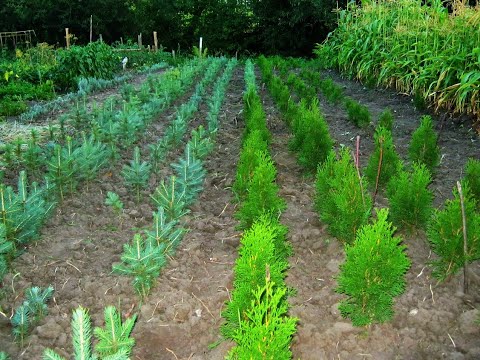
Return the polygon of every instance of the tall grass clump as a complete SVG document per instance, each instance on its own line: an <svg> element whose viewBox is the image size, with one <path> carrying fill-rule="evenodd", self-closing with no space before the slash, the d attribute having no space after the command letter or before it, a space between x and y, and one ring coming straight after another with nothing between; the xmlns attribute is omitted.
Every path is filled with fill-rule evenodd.
<svg viewBox="0 0 480 360"><path fill-rule="evenodd" d="M409 157L412 162L416 161L425 164L429 170L433 173L436 167L438 166L440 157L440 150L438 144L438 136L433 127L432 118L429 116L422 117L420 126L416 129L412 135L411 141L408 149Z"/></svg>
<svg viewBox="0 0 480 360"><path fill-rule="evenodd" d="M372 205L372 200L365 190L367 185L365 179L359 175L348 148L342 148L338 161L334 151L331 151L326 160L323 164L319 166L316 177L316 184L315 207L319 214L321 220L328 224L328 229L331 234L348 243L354 242L356 232L359 228L367 223L370 216Z"/></svg>
<svg viewBox="0 0 480 360"><path fill-rule="evenodd" d="M418 100L423 100L436 109L444 108L457 112L464 112L476 115L480 114L479 88L480 78L478 71L478 63L480 36L480 16L477 8L469 7L468 2L462 1L450 2L453 11L451 15L441 1L419 1L415 0L381 1L375 1L350 2L345 10L339 12L337 28L323 45L318 45L316 52L323 65L333 66L352 77L365 82L375 79L377 85L392 87L403 93L414 95Z"/></svg>
<svg viewBox="0 0 480 360"><path fill-rule="evenodd" d="M405 246L401 245L402 239L394 236L395 228L387 221L388 209L377 210L377 220L372 224L363 226L358 232L354 244L347 244L345 248L346 257L345 261L340 267L340 274L338 280L337 292L345 294L349 297L341 302L339 309L344 317L350 318L354 326L364 326L376 322L380 323L390 320L393 316L393 299L404 292L406 282L405 274L410 266L410 262L405 253Z"/></svg>

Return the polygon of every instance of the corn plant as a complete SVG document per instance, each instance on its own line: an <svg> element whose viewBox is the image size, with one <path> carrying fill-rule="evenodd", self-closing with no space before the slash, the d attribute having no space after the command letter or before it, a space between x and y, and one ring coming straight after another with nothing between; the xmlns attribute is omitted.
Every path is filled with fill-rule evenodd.
<svg viewBox="0 0 480 360"><path fill-rule="evenodd" d="M405 245L401 245L402 238L393 236L396 229L387 221L388 209L377 210L377 220L372 224L366 225L359 229L354 243L345 247L346 260L340 267L340 274L337 279L338 283L337 292L345 294L349 297L342 301L339 308L343 316L351 319L354 326L364 326L376 322L382 323L391 319L393 315L393 298L403 293L405 289L405 274L410 266L410 262L405 253Z"/></svg>
<svg viewBox="0 0 480 360"><path fill-rule="evenodd" d="M432 174L439 163L440 155L439 157L440 150L438 144L438 137L433 128L432 119L429 115L422 117L420 126L416 129L412 135L411 141L408 149L409 157L412 162L416 161L425 164Z"/></svg>
<svg viewBox="0 0 480 360"><path fill-rule="evenodd" d="M121 257L121 264L113 264L113 272L123 275L127 275L133 277L133 286L138 295L143 299L149 294L155 280L159 275L161 269L164 265L166 261L162 249L154 244L150 241L146 241L140 234L135 234L132 243L124 245L124 251Z"/></svg>
<svg viewBox="0 0 480 360"><path fill-rule="evenodd" d="M140 191L147 186L150 175L151 166L146 162L141 160L140 150L139 147L135 147L134 152L134 156L133 160L130 160L130 164L123 167L121 174L125 182L128 186L133 188L136 194L137 202L140 202Z"/></svg>
<svg viewBox="0 0 480 360"><path fill-rule="evenodd" d="M466 230L466 251L465 253L463 229L464 230L460 197L457 189L455 188L453 194L455 199L446 201L442 210L435 210L432 218L427 228L427 235L433 251L438 257L430 263L433 267L433 276L443 281L454 274L467 263L480 259L480 215L476 210L476 203L471 194L468 184L464 183L462 186L463 190Z"/></svg>
<svg viewBox="0 0 480 360"><path fill-rule="evenodd" d="M71 324L72 331L73 357L76 360L95 360L99 357L92 351L92 335L91 320L87 310L79 306L73 313ZM129 358L128 354L130 350L125 346L123 346L117 353L103 357L103 360L128 360ZM51 349L46 349L43 354L42 360L66 360ZM117 335L111 334L111 338ZM124 338L129 336L123 336Z"/></svg>
<svg viewBox="0 0 480 360"><path fill-rule="evenodd" d="M167 181L162 180L161 184L157 187L154 193L151 197L155 205L155 206L163 208L169 220L177 220L181 217L189 212L189 211L186 207L185 193L178 190L179 186L177 185L178 179L174 176L170 176Z"/></svg>

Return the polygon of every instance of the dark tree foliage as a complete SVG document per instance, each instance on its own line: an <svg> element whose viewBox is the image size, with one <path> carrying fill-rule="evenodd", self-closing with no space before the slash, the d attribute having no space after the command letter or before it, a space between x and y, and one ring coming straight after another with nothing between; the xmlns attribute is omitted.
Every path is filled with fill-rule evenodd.
<svg viewBox="0 0 480 360"><path fill-rule="evenodd" d="M157 31L160 43L168 49L190 50L202 35L210 53L260 53L294 55L310 55L314 44L323 40L334 27L336 22L335 8L345 6L347 0L296 0L123 0L118 1L110 0L5 0L4 5L0 6L0 31L7 31L33 29L37 36L37 41L63 45L66 26L78 38L77 43L83 44L89 39L90 16L93 15L94 41L101 34L105 42L130 39L136 41L138 33L142 33L144 44L152 44L152 31Z"/></svg>

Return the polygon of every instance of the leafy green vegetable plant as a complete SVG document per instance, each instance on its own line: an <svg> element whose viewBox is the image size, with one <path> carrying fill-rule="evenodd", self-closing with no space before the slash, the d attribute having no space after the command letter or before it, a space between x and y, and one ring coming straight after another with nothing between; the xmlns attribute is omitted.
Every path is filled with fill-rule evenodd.
<svg viewBox="0 0 480 360"><path fill-rule="evenodd" d="M354 326L364 326L376 322L382 323L391 319L393 315L393 298L403 293L405 288L405 274L410 266L410 262L405 253L405 246L401 245L402 239L394 236L395 228L387 221L388 209L377 210L377 220L372 224L363 226L358 232L354 244L347 244L345 249L346 257L345 261L340 267L340 273L337 279L338 283L337 292L345 294L349 297L342 301L339 308L343 316L351 319Z"/></svg>

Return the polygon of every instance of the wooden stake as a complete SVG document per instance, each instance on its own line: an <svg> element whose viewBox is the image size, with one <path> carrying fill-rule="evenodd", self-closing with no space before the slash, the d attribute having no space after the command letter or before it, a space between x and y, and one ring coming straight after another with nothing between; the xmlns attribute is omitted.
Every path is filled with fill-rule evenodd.
<svg viewBox="0 0 480 360"><path fill-rule="evenodd" d="M69 28L65 28L66 35L65 39L66 37L66 46L68 50L70 46L70 41Z"/></svg>
<svg viewBox="0 0 480 360"><path fill-rule="evenodd" d="M92 42L93 34L93 15L91 15L90 20L90 35L89 40L90 44Z"/></svg>
<svg viewBox="0 0 480 360"><path fill-rule="evenodd" d="M102 34L99 34L99 38L100 42L104 43L103 42L103 39Z"/></svg>
<svg viewBox="0 0 480 360"><path fill-rule="evenodd" d="M153 32L154 42L154 51L157 52L158 50L158 45L157 32L155 31Z"/></svg>
<svg viewBox="0 0 480 360"><path fill-rule="evenodd" d="M467 232L466 217L465 210L463 193L461 183L457 180L457 187L459 194L460 201L461 207L462 218L463 238L464 263L463 267L464 273L464 294L468 294L468 261L467 257L468 251L467 236Z"/></svg>
<svg viewBox="0 0 480 360"><path fill-rule="evenodd" d="M141 32L138 36L138 46L141 50L142 46L142 36Z"/></svg>

